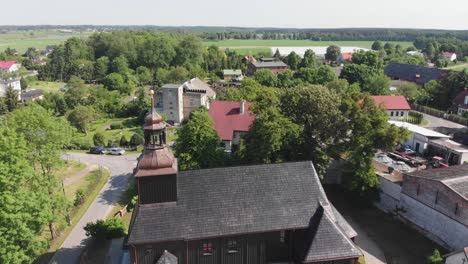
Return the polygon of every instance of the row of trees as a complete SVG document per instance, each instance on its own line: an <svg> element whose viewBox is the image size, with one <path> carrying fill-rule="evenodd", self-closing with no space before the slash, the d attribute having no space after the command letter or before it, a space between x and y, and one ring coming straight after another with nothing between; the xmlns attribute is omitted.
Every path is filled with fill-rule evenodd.
<svg viewBox="0 0 468 264"><path fill-rule="evenodd" d="M56 225L64 223L67 216L67 209L69 205L63 193L60 181L54 173L54 169L61 163L60 151L69 145L74 132L66 120L52 116L48 111L36 104L32 104L14 111L6 115L0 126L0 146L2 150L0 154L0 198L2 202L0 206L0 224L1 228L0 247L0 263L29 263L33 261L34 257L47 247L47 243L39 238L46 227L52 239L57 236Z"/></svg>
<svg viewBox="0 0 468 264"><path fill-rule="evenodd" d="M319 174L322 177L332 158L346 157L349 165L347 179L348 188L363 195L374 194L378 181L371 163L373 156L378 149L390 149L407 136L405 131L387 124L388 116L384 111L376 106L370 98L342 80L335 80L323 85L304 85L282 90L263 86L254 80L246 79L239 89L228 90L224 100L244 100L254 102L253 110L256 114L256 118L248 133L244 136L242 145L233 157L226 159L219 147L221 143L214 129L212 121L207 111L203 109L194 112L186 125L180 129L175 151L182 169L204 168L229 164L270 163L301 160L312 160Z"/></svg>

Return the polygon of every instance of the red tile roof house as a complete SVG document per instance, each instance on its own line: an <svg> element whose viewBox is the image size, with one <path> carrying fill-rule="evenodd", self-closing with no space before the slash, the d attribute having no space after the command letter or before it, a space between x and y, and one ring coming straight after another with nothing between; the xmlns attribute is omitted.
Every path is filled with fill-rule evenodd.
<svg viewBox="0 0 468 264"><path fill-rule="evenodd" d="M468 112L468 88L466 88L458 94L455 98L453 102L455 106L457 109L457 115L461 116L464 114L462 113Z"/></svg>
<svg viewBox="0 0 468 264"><path fill-rule="evenodd" d="M21 66L21 64L15 61L0 61L0 71L9 72L13 72L18 70Z"/></svg>
<svg viewBox="0 0 468 264"><path fill-rule="evenodd" d="M456 53L447 52L443 52L442 55L444 59L452 62L453 61L457 60L457 56Z"/></svg>
<svg viewBox="0 0 468 264"><path fill-rule="evenodd" d="M346 61L351 61L353 56L353 53L352 52L348 52L346 53L342 53L338 56L337 61L339 63Z"/></svg>
<svg viewBox="0 0 468 264"><path fill-rule="evenodd" d="M398 96L390 95L388 96L372 96L373 100L375 101L376 105L383 107L387 112L390 118L390 120L400 120L408 118L408 113L411 109L411 108L408 102L404 96Z"/></svg>
<svg viewBox="0 0 468 264"><path fill-rule="evenodd" d="M235 151L239 145L241 137L249 130L256 116L250 110L252 104L248 102L224 101L211 101L209 112L214 122L214 125L218 135L224 143L226 152Z"/></svg>

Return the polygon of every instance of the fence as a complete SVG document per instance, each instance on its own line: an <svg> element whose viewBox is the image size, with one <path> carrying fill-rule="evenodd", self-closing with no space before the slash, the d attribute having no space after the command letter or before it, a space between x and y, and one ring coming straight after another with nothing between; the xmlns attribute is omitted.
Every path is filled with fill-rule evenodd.
<svg viewBox="0 0 468 264"><path fill-rule="evenodd" d="M413 103L412 108L412 109L423 113L441 118L463 125L468 126L468 119L457 115L451 114L449 114L443 111L425 106L418 105Z"/></svg>

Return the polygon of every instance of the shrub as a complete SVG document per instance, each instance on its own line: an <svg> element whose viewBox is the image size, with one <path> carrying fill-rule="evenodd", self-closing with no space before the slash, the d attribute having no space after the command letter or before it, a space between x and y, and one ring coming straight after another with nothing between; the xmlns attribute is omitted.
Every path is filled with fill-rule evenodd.
<svg viewBox="0 0 468 264"><path fill-rule="evenodd" d="M96 133L95 133L93 137L93 141L95 146L104 146L105 144L105 137L102 133L98 132Z"/></svg>
<svg viewBox="0 0 468 264"><path fill-rule="evenodd" d="M78 189L76 192L75 196L74 205L76 207L80 205L84 202L84 191L82 189Z"/></svg>
<svg viewBox="0 0 468 264"><path fill-rule="evenodd" d="M111 148L116 147L116 143L113 141L115 140L109 139L107 145L107 147Z"/></svg>
<svg viewBox="0 0 468 264"><path fill-rule="evenodd" d="M86 236L94 238L100 240L117 238L125 236L126 232L126 228L125 224L122 219L118 218L112 218L105 220L98 220L94 223L90 222L83 228L86 232Z"/></svg>
<svg viewBox="0 0 468 264"><path fill-rule="evenodd" d="M134 196L131 200L129 204L127 206L127 210L128 212L132 212L135 207L136 204L138 199L138 196Z"/></svg>
<svg viewBox="0 0 468 264"><path fill-rule="evenodd" d="M427 258L427 263L430 264L443 264L443 259L440 254L440 252L436 249L434 249L434 251L432 255Z"/></svg>
<svg viewBox="0 0 468 264"><path fill-rule="evenodd" d="M118 123L113 123L110 125L110 129L112 130L121 129L124 127L122 123L120 122Z"/></svg>

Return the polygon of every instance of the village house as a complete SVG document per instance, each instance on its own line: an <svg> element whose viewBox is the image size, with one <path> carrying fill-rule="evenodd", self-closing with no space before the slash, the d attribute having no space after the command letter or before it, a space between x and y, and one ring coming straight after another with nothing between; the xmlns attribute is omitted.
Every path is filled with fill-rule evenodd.
<svg viewBox="0 0 468 264"><path fill-rule="evenodd" d="M344 53L340 53L340 54L337 58L336 62L339 63L345 62L346 61L350 61L352 60L353 52L346 52Z"/></svg>
<svg viewBox="0 0 468 264"><path fill-rule="evenodd" d="M421 170L408 173L401 173L391 170L384 172L377 173L380 181L380 199L377 205L381 209L398 215L402 220L407 221L421 229L427 236L439 244L451 250L462 250L468 243L468 184L468 164L445 168Z"/></svg>
<svg viewBox="0 0 468 264"><path fill-rule="evenodd" d="M454 105L457 109L457 115L462 116L466 112L468 112L468 89L465 89L459 93L458 94L455 98L453 102Z"/></svg>
<svg viewBox="0 0 468 264"><path fill-rule="evenodd" d="M10 87L14 90L18 92L18 100L22 99L21 98L21 86L20 79L18 78L9 78L5 79L0 79L0 97L5 97L8 89Z"/></svg>
<svg viewBox="0 0 468 264"><path fill-rule="evenodd" d="M442 52L442 57L446 60L452 62L456 60L457 60L457 56L456 53L448 52Z"/></svg>
<svg viewBox="0 0 468 264"><path fill-rule="evenodd" d="M131 220L127 242L131 263L146 264L158 263L199 264L235 264L250 263L254 264L283 263L355 263L362 254L353 241L357 234L328 200L313 165L310 161L182 171L178 171L177 162L172 153L166 145L165 123L152 106L151 112L145 119L144 131L145 147L143 154L139 158L134 173L138 188L138 201Z"/></svg>
<svg viewBox="0 0 468 264"><path fill-rule="evenodd" d="M242 81L243 77L242 71L239 69L224 69L223 72L223 77L224 81L228 81L226 82L233 81Z"/></svg>
<svg viewBox="0 0 468 264"><path fill-rule="evenodd" d="M403 81L412 82L418 84L423 85L432 80L439 80L448 73L448 70L439 69L435 68L430 68L417 65L395 63L391 62L384 70L385 75L392 79L392 85L397 85Z"/></svg>
<svg viewBox="0 0 468 264"><path fill-rule="evenodd" d="M188 119L191 112L202 106L210 109L210 101L216 97L216 94L210 86L198 78L193 78L181 84L167 84L161 87L156 96L156 109L166 115L168 121L172 122L175 124L179 124Z"/></svg>
<svg viewBox="0 0 468 264"><path fill-rule="evenodd" d="M266 69L270 70L275 74L277 74L284 71L288 69L288 66L283 62L274 58L261 58L260 61L253 61L249 63L247 71L248 75L252 75L257 71L262 69Z"/></svg>
<svg viewBox="0 0 468 264"><path fill-rule="evenodd" d="M9 73L17 71L21 66L21 64L15 61L0 61L0 72L7 72Z"/></svg>
<svg viewBox="0 0 468 264"><path fill-rule="evenodd" d="M411 108L408 102L404 96L388 95L390 96L372 96L372 98L375 102L376 105L381 107L386 110L391 120L403 120L408 118L408 114Z"/></svg>
<svg viewBox="0 0 468 264"><path fill-rule="evenodd" d="M237 150L240 144L242 136L249 130L256 116L250 110L252 103L241 101L242 102L224 101L211 101L209 112L214 124L215 128L224 145L225 152L229 152Z"/></svg>

